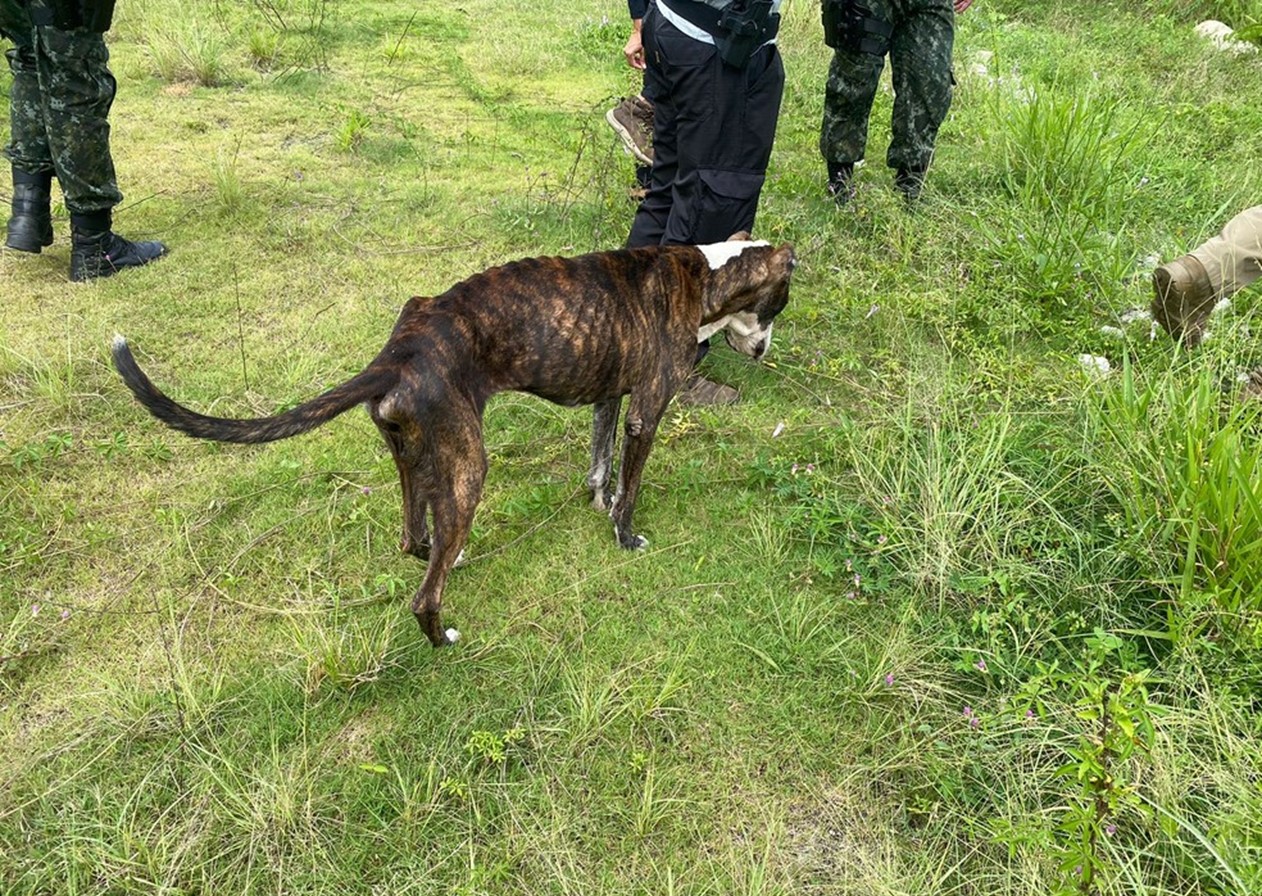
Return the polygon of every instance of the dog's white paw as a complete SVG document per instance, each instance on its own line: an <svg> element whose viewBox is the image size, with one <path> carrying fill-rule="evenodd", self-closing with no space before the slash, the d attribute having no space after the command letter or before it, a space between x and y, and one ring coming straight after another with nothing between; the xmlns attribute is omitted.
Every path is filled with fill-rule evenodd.
<svg viewBox="0 0 1262 896"><path fill-rule="evenodd" d="M461 636L460 632L454 628L448 628L444 633L449 644L457 643L460 640Z"/></svg>
<svg viewBox="0 0 1262 896"><path fill-rule="evenodd" d="M621 535L615 525L614 530L615 538L624 549L631 550L640 550L646 548L649 543L647 538L637 535L632 536L629 543L623 542Z"/></svg>

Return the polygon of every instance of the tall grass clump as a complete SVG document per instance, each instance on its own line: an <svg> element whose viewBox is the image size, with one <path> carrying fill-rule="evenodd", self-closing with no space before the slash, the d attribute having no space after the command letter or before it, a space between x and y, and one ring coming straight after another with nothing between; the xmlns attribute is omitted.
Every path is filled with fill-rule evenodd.
<svg viewBox="0 0 1262 896"><path fill-rule="evenodd" d="M277 57L282 58L290 67L323 69L327 64L328 57L330 6L329 0L251 0L248 12L254 31L249 38L250 53L256 65L266 62L269 66ZM229 8L217 1L216 6L219 16L224 17Z"/></svg>
<svg viewBox="0 0 1262 896"><path fill-rule="evenodd" d="M149 57L157 76L167 83L190 83L203 87L219 87L231 81L232 39L217 23L205 20L187 9L171 6L167 14L161 8L154 10L143 21Z"/></svg>
<svg viewBox="0 0 1262 896"><path fill-rule="evenodd" d="M1147 12L1164 14L1188 20L1199 21L1210 19L1220 20L1238 30L1242 29L1250 25L1262 23L1262 4L1255 0L1158 0L1154 2L1141 4Z"/></svg>
<svg viewBox="0 0 1262 896"><path fill-rule="evenodd" d="M1070 85L1018 89L995 86L989 110L995 135L998 194L979 222L981 234L995 260L994 269L1014 298L1037 303L1048 310L1090 313L1093 294L1122 280L1133 270L1133 254L1121 238L1128 223L1128 202L1141 182L1142 158L1150 138L1139 111L1131 109L1123 98Z"/></svg>
<svg viewBox="0 0 1262 896"><path fill-rule="evenodd" d="M947 408L917 408L911 400L898 414L883 418L878 426L845 426L819 454L836 458L819 466L798 464L778 471L779 491L792 501L797 537L809 543L817 570L839 579L846 593L868 596L900 585L940 603L961 592L977 591L977 582L1001 583L1053 594L1081 563L1082 534L1057 503L1066 501L1071 477L1046 442L1051 427L998 410L978 414L947 401Z"/></svg>
<svg viewBox="0 0 1262 896"><path fill-rule="evenodd" d="M1189 380L1172 373L1144 378L1128 363L1119 379L1105 386L1090 409L1092 427L1102 436L1096 461L1103 481L1116 504L1119 523L1138 566L1137 572L1171 601L1172 622L1187 622L1186 616L1203 616L1202 622L1256 639L1262 636L1262 498L1258 484L1262 475L1262 445L1259 441L1259 410L1254 402L1241 402L1221 389L1211 367L1198 372Z"/></svg>

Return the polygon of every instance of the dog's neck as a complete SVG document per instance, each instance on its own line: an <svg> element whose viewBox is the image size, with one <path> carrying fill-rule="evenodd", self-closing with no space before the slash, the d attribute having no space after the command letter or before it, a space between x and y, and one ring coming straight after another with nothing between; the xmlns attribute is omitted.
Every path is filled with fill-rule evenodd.
<svg viewBox="0 0 1262 896"><path fill-rule="evenodd" d="M740 302L739 297L767 276L766 260L773 249L764 241L729 241L721 243L696 246L709 270L702 293L699 340L705 339L725 326L726 319Z"/></svg>

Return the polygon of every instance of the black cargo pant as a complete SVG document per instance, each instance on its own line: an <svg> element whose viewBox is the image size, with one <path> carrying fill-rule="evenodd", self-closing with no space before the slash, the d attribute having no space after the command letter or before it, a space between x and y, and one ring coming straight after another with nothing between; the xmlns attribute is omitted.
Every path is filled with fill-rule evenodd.
<svg viewBox="0 0 1262 896"><path fill-rule="evenodd" d="M16 169L30 175L56 174L68 210L75 215L110 210L122 200L110 151L108 118L117 85L108 67L109 54L102 34L79 28L68 30L31 23L46 6L41 0L33 0L21 7L12 0L0 0L0 28L15 45L6 52L13 79L10 96L10 141L2 153Z"/></svg>
<svg viewBox="0 0 1262 896"><path fill-rule="evenodd" d="M721 241L739 230L752 231L758 199L763 185L774 138L784 84L784 67L774 43L758 49L741 70L721 62L716 47L683 34L661 15L654 2L643 19L642 34L646 64L643 95L654 105L654 160L648 192L638 208L627 242L628 247L668 244L702 244Z"/></svg>

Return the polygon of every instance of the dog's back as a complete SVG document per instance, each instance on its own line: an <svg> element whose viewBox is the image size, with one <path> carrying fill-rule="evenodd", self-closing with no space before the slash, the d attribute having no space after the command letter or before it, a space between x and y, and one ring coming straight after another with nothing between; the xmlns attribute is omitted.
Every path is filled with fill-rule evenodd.
<svg viewBox="0 0 1262 896"><path fill-rule="evenodd" d="M655 247L588 254L571 258L553 257L530 258L492 268L466 279L434 299L413 298L403 310L391 339L396 351L432 371L436 369L485 395L509 389L528 392L564 405L582 405L624 395L636 381L650 375L661 354L695 342L700 316L699 273L705 262L694 247Z"/></svg>

